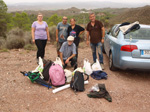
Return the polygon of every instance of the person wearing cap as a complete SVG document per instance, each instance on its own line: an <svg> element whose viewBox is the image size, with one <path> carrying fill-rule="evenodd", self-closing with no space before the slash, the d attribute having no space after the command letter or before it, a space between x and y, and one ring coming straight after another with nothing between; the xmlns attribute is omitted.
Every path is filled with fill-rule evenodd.
<svg viewBox="0 0 150 112"><path fill-rule="evenodd" d="M47 41L47 40L50 41L50 37L47 23L44 21L43 20L43 16L40 12L39 14L38 12L37 21L34 21L32 25L32 32L31 30L32 34L32 42L36 44L38 50L37 51L37 57L36 55L37 59L37 63L38 61L38 59L39 57L44 58L45 53L45 49Z"/></svg>
<svg viewBox="0 0 150 112"><path fill-rule="evenodd" d="M67 35L67 30L69 26L69 24L67 22L67 18L65 15L62 19L62 22L59 22L56 29L56 35L57 49L57 55L59 56L60 55L59 51L63 43L63 42L67 41L68 33Z"/></svg>
<svg viewBox="0 0 150 112"><path fill-rule="evenodd" d="M71 66L75 68L73 69L77 68L77 64L76 53L76 45L72 42L74 41L74 37L73 36L69 36L67 39L67 41L63 43L59 51L60 53L60 58L65 69L67 65L71 60Z"/></svg>

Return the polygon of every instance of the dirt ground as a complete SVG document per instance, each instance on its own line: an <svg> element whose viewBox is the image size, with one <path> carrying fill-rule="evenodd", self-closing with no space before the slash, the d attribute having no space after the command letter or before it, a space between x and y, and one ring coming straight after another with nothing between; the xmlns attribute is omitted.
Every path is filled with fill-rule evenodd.
<svg viewBox="0 0 150 112"><path fill-rule="evenodd" d="M0 53L0 108L0 112L142 112L150 112L150 72L132 71L128 71L118 70L114 72L110 71L108 67L108 57L104 54L104 59L105 71L108 75L108 80L98 80L100 81L95 80L90 77L88 85L85 86L86 91L75 94L70 88L62 91L55 94L52 93L52 89L47 88L36 84L32 84L30 80L26 77L21 74L20 71L28 71L33 70L37 67L36 58L35 60L36 55L36 51L28 51L21 49L17 50L11 50L7 52ZM101 99L87 98L87 94L90 88L97 83L104 83L112 98L112 102L109 102L103 98ZM79 60L78 58L79 67L83 67L83 59L88 58L92 64L92 56L90 46L85 48L79 48ZM52 45L47 45L46 50L46 54L45 58L48 59L55 60L56 56L56 48Z"/></svg>

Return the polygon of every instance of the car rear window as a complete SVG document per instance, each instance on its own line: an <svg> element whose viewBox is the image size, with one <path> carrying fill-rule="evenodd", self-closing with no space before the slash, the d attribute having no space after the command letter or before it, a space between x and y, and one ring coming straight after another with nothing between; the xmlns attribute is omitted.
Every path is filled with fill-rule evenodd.
<svg viewBox="0 0 150 112"><path fill-rule="evenodd" d="M134 31L131 32L125 35L125 39L131 39L129 38L136 39L141 39L142 40L147 39L145 40L150 40L150 29L146 28L141 28L141 29Z"/></svg>

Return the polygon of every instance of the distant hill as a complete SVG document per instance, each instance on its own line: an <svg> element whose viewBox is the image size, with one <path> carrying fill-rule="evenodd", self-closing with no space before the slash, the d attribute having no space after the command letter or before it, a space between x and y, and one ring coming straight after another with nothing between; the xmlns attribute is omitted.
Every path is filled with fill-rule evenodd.
<svg viewBox="0 0 150 112"><path fill-rule="evenodd" d="M49 17L53 15L53 14L57 14L59 16L68 16L77 15L81 13L81 10L77 8L73 7L66 9L52 10L41 10L41 11L27 10L23 11L30 15L32 14L37 15L40 11L44 16ZM21 11L15 11L18 12L23 12ZM14 11L13 13L15 13Z"/></svg>
<svg viewBox="0 0 150 112"><path fill-rule="evenodd" d="M142 24L150 24L150 6L144 6L146 7L134 8L130 9L124 12L113 18L108 22L113 25L114 24L125 22L132 22L139 21L141 25Z"/></svg>
<svg viewBox="0 0 150 112"><path fill-rule="evenodd" d="M121 14L121 13L129 10L131 8L113 8L107 7L109 8L103 8L93 9L93 11L98 12L109 12L111 14L117 15Z"/></svg>
<svg viewBox="0 0 150 112"><path fill-rule="evenodd" d="M125 3L107 2L103 1L99 2L91 1L93 2L68 2L46 3L45 2L37 3L39 2L35 3L25 3L11 4L7 4L8 6L8 11L10 12L17 11L32 10L40 11L43 10L54 10L63 9L67 9L71 7L76 7L80 9L83 9L84 8L89 10L90 9L104 8L108 7L113 8L126 8L141 7L147 5L149 5L145 3L141 4L143 3ZM149 4L150 5L150 2Z"/></svg>
<svg viewBox="0 0 150 112"><path fill-rule="evenodd" d="M121 13L126 11L130 9L131 8L105 8L93 9L89 10L85 9L79 9L75 7L73 7L66 9L52 10L42 10L38 11L32 10L27 10L23 11L30 15L32 14L37 15L39 11L40 12L44 15L44 16L49 17L53 15L53 14L57 14L59 16L65 16L63 15L67 16L71 16L76 15L83 13L100 12L98 13L103 12L109 12L111 14L115 15L119 15ZM21 11L15 11L18 12L23 12ZM12 12L10 13L14 13L16 12Z"/></svg>

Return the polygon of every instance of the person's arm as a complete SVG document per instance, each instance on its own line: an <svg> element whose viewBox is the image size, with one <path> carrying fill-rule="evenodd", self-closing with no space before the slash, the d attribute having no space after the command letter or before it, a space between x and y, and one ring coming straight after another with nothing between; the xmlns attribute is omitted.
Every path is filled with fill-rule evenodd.
<svg viewBox="0 0 150 112"><path fill-rule="evenodd" d="M75 54L73 54L69 57L68 58L65 62L66 65L70 60L71 59L77 55Z"/></svg>
<svg viewBox="0 0 150 112"><path fill-rule="evenodd" d="M87 35L86 42L88 46L89 44L89 31L87 31Z"/></svg>
<svg viewBox="0 0 150 112"><path fill-rule="evenodd" d="M71 59L76 56L76 46L73 42L73 47L72 52L73 54L69 57L68 58L65 62L67 64L70 60Z"/></svg>
<svg viewBox="0 0 150 112"><path fill-rule="evenodd" d="M79 38L81 34L85 32L83 31L82 30L79 34Z"/></svg>
<svg viewBox="0 0 150 112"><path fill-rule="evenodd" d="M102 29L102 38L101 42L104 43L105 32L105 28L103 26Z"/></svg>
<svg viewBox="0 0 150 112"><path fill-rule="evenodd" d="M48 41L50 41L50 36L49 32L48 27L46 27L47 37Z"/></svg>
<svg viewBox="0 0 150 112"><path fill-rule="evenodd" d="M61 53L60 51L60 58L62 62L63 67L64 66L63 55L62 51Z"/></svg>
<svg viewBox="0 0 150 112"><path fill-rule="evenodd" d="M58 42L58 29L56 29L56 42Z"/></svg>
<svg viewBox="0 0 150 112"><path fill-rule="evenodd" d="M32 34L32 42L35 43L35 33L34 35L35 31L35 29L36 28L32 27L32 32L31 30Z"/></svg>

